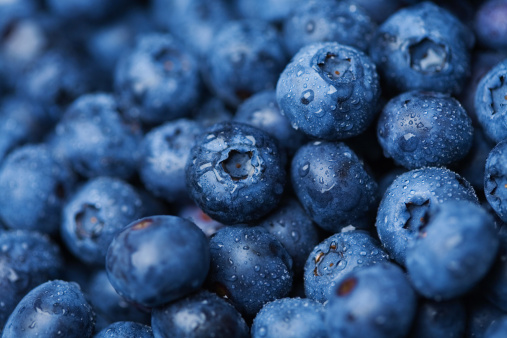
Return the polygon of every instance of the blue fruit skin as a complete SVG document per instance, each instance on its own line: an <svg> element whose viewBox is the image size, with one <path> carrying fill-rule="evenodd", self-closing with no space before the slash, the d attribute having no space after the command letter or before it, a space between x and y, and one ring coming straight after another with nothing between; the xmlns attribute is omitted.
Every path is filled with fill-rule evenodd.
<svg viewBox="0 0 507 338"><path fill-rule="evenodd" d="M0 162L4 159L7 154L14 149L19 146L26 143L33 143L41 140L42 136L47 132L51 124L51 120L46 112L37 104L28 100L21 96L8 96L0 103L0 133L2 136L0 139Z"/></svg>
<svg viewBox="0 0 507 338"><path fill-rule="evenodd" d="M224 224L234 224L251 222L260 218L276 207L284 190L285 180L285 173L275 141L265 132L257 128L237 122L225 122L213 126L204 133L192 149L186 165L186 178L187 190L192 199L206 214Z"/></svg>
<svg viewBox="0 0 507 338"><path fill-rule="evenodd" d="M280 147L283 150L289 155L293 155L298 148L303 145L306 139L304 134L293 129L287 117L281 114L276 98L276 94L274 90L268 90L256 94L243 102L238 108L234 117L234 121L240 122L254 126L267 132L277 140Z"/></svg>
<svg viewBox="0 0 507 338"><path fill-rule="evenodd" d="M102 176L113 176L124 179L131 177L136 170L139 153L138 145L141 139L141 132L136 124L127 124L119 113L119 108L113 96L109 94L99 93L82 95L69 107L57 125L54 132L49 139L49 144L56 155L69 163L76 172L87 178Z"/></svg>
<svg viewBox="0 0 507 338"><path fill-rule="evenodd" d="M309 1L304 5L296 8L294 12L283 22L283 33L284 43L290 55L294 55L303 47L312 43L333 41L356 48L364 52L368 51L369 42L373 36L376 29L376 25L364 10L350 1L340 2L333 0L325 1Z"/></svg>
<svg viewBox="0 0 507 338"><path fill-rule="evenodd" d="M385 157L392 157L396 163L410 169L419 168L425 166L441 166L450 164L464 157L471 148L473 141L473 132L472 121L458 101L450 96L435 92L410 91L395 97L388 102L381 113L377 123L377 134L379 142L383 149Z"/></svg>
<svg viewBox="0 0 507 338"><path fill-rule="evenodd" d="M374 21L378 23L382 23L391 15L398 9L403 5L406 5L410 1L400 0L355 0L350 1L363 9Z"/></svg>
<svg viewBox="0 0 507 338"><path fill-rule="evenodd" d="M192 0L184 1L162 0L151 0L152 16L160 28L169 30L172 34L185 44L194 54L202 58L206 58L210 49L213 45L213 38L221 27L235 17L231 7L226 0Z"/></svg>
<svg viewBox="0 0 507 338"><path fill-rule="evenodd" d="M146 134L141 145L141 157L139 167L139 171L140 177L146 189L156 196L164 199L170 202L183 201L189 198L186 190L185 175L185 166L191 149L195 144L203 129L196 120L180 119L174 121L168 122L152 130Z"/></svg>
<svg viewBox="0 0 507 338"><path fill-rule="evenodd" d="M305 4L305 0L239 0L235 2L236 9L241 16L249 18L255 18L265 20L272 22L278 22L282 21L288 17L299 7Z"/></svg>
<svg viewBox="0 0 507 338"><path fill-rule="evenodd" d="M68 249L80 260L91 265L103 266L108 248L115 235L128 224L143 216L143 207L142 200L131 185L119 179L107 177L101 177L91 180L79 188L69 200L63 209L60 233Z"/></svg>
<svg viewBox="0 0 507 338"><path fill-rule="evenodd" d="M499 320L492 323L487 330L484 335L485 338L499 338L506 337L507 335L507 316L503 316Z"/></svg>
<svg viewBox="0 0 507 338"><path fill-rule="evenodd" d="M212 45L208 54L205 59L205 67L203 71L203 75L209 88L221 99L231 106L236 107L247 98L260 91L274 89L279 75L286 63L286 56L281 44L281 39L278 32L274 27L263 21L249 20L233 21L219 30L212 40Z"/></svg>
<svg viewBox="0 0 507 338"><path fill-rule="evenodd" d="M491 51L479 51L474 52L472 56L472 64L471 75L460 95L457 97L469 115L472 119L474 126L480 126L475 109L475 96L478 85L482 78L496 65L507 58L507 52ZM476 128L475 133L479 128Z"/></svg>
<svg viewBox="0 0 507 338"><path fill-rule="evenodd" d="M213 126L214 124L233 120L233 115L231 111L227 108L224 102L215 96L211 96L211 97L201 104L199 108L194 111L193 118L198 123L207 128Z"/></svg>
<svg viewBox="0 0 507 338"><path fill-rule="evenodd" d="M106 270L96 270L90 278L87 289L87 295L90 303L99 317L108 325L115 322L126 321L131 321L146 324L150 324L150 316L149 312L144 312L133 304L129 303L117 293L109 281ZM96 330L99 329L97 322Z"/></svg>
<svg viewBox="0 0 507 338"><path fill-rule="evenodd" d="M227 337L245 338L250 337L249 332L249 328L239 312L229 303L215 294L207 291L202 291L178 301L152 310L152 327L156 337L167 338L177 337L186 338Z"/></svg>
<svg viewBox="0 0 507 338"><path fill-rule="evenodd" d="M476 337L480 338L485 337L485 333L492 324L500 320L507 314L498 308L485 300L478 298L472 297L467 304L467 324L466 337Z"/></svg>
<svg viewBox="0 0 507 338"><path fill-rule="evenodd" d="M372 60L376 63L380 73L390 90L397 92L413 90L425 90L457 94L461 91L469 73L470 65L470 50L474 43L474 36L470 29L463 24L452 14L446 10L430 2L423 2L413 6L399 10L389 17L378 29L370 45L370 53Z"/></svg>
<svg viewBox="0 0 507 338"><path fill-rule="evenodd" d="M26 96L39 104L47 110L54 121L58 121L67 107L71 103L80 96L94 89L95 87L93 79L90 75L88 64L84 65L83 61L70 52L61 48L62 49L51 50L36 58L31 66L26 71L19 75L16 84L16 91Z"/></svg>
<svg viewBox="0 0 507 338"><path fill-rule="evenodd" d="M449 301L437 302L429 300L420 300L419 305L414 320L411 331L409 336L413 338L423 338L446 337L453 338L463 337L465 333L466 323L466 312L463 302L458 299Z"/></svg>
<svg viewBox="0 0 507 338"><path fill-rule="evenodd" d="M59 280L55 280L46 282L33 289L20 301L10 316L5 326L2 336L3 338L40 337L55 337L59 336L68 337L91 337L95 326L95 315L91 307L87 302L78 284Z"/></svg>
<svg viewBox="0 0 507 338"><path fill-rule="evenodd" d="M327 43L317 43L304 47L295 55L280 76L276 88L277 101L282 112L290 120L293 127L312 137L329 140L337 140L351 137L362 133L374 119L378 110L377 104L380 94L380 85L375 65L366 54L354 48L333 42Z"/></svg>
<svg viewBox="0 0 507 338"><path fill-rule="evenodd" d="M265 228L279 240L286 249L292 258L293 262L293 270L297 275L301 274L309 254L319 242L319 229L305 212L301 205L293 198L282 200L278 208L257 224Z"/></svg>
<svg viewBox="0 0 507 338"><path fill-rule="evenodd" d="M323 305L311 299L291 298L283 298L268 303L259 311L254 320L251 332L253 338L258 338L263 337L268 338L289 337L312 338L328 338L324 324L324 319L325 313Z"/></svg>
<svg viewBox="0 0 507 338"><path fill-rule="evenodd" d="M9 316L21 299L33 288L46 281L60 276L63 266L63 259L61 255L59 247L48 237L36 232L24 231L20 230L16 231L10 231L0 230L0 293L2 296L0 303L0 329L3 328Z"/></svg>
<svg viewBox="0 0 507 338"><path fill-rule="evenodd" d="M128 225L116 235L109 247L106 258L106 268L110 282L118 293L127 300L149 307L158 306L185 296L199 289L203 283L208 272L210 261L210 256L208 242L203 232L193 222L174 216L152 216L135 221Z"/></svg>
<svg viewBox="0 0 507 338"><path fill-rule="evenodd" d="M314 248L308 257L305 265L304 274L304 284L306 297L316 300L322 303L332 298L333 288L341 282L346 274L358 268L388 261L389 257L382 249L379 242L364 231L357 230L347 232L337 233L326 239Z"/></svg>
<svg viewBox="0 0 507 338"><path fill-rule="evenodd" d="M507 111L505 103L505 92L507 84L505 82L507 75L507 58L494 67L482 78L477 87L475 95L475 111L479 122L485 133L486 137L490 139L496 143L501 141L507 137L507 133L504 127L507 122Z"/></svg>
<svg viewBox="0 0 507 338"><path fill-rule="evenodd" d="M123 321L121 322L116 322L110 325L103 329L94 336L94 338L121 338L128 337L145 338L149 338L154 337L152 329L150 326L134 322Z"/></svg>
<svg viewBox="0 0 507 338"><path fill-rule="evenodd" d="M507 222L507 139L498 143L490 152L487 158L485 167L484 178L484 190L487 201L502 221Z"/></svg>
<svg viewBox="0 0 507 338"><path fill-rule="evenodd" d="M148 33L154 29L151 19L148 12L136 8L120 16L115 20L106 24L98 26L87 38L86 43L86 49L95 65L102 71L107 73L108 80L112 83L114 71L116 64L124 53L128 53L135 46L135 42L137 36Z"/></svg>
<svg viewBox="0 0 507 338"><path fill-rule="evenodd" d="M397 177L385 193L379 205L376 221L377 232L384 248L394 260L403 266L405 261L407 247L414 239L425 224L430 211L439 204L449 200L467 200L478 204L478 199L471 185L464 179L453 171L444 168L424 167L424 168L412 170Z"/></svg>
<svg viewBox="0 0 507 338"><path fill-rule="evenodd" d="M112 14L119 9L125 8L129 1L127 0L115 0L111 1L93 0L46 0L47 7L51 13L63 19L73 21L80 21L93 20L91 21L101 20Z"/></svg>
<svg viewBox="0 0 507 338"><path fill-rule="evenodd" d="M507 313L507 234L507 228L504 224L500 229L498 234L499 242L500 242L497 257L483 283L482 292L488 300L498 308Z"/></svg>
<svg viewBox="0 0 507 338"><path fill-rule="evenodd" d="M391 263L383 263L352 271L346 275L340 284L335 287L326 309L326 327L330 338L337 337L343 338L352 337L369 337L373 338L382 337L405 337L409 330L416 311L417 301L416 295L403 271L397 266Z"/></svg>
<svg viewBox="0 0 507 338"><path fill-rule="evenodd" d="M47 147L42 145L28 145L18 148L7 156L0 168L0 213L0 217L8 228L17 229L35 230L46 233L53 233L58 229L61 219L61 210L69 193L73 190L76 178L72 171L62 163L54 158Z"/></svg>
<svg viewBox="0 0 507 338"><path fill-rule="evenodd" d="M135 48L123 56L117 64L114 77L114 88L120 106L124 109L124 113L130 118L149 125L156 125L174 119L187 116L199 97L200 81L197 59L169 34L155 33L148 33L138 37Z"/></svg>
<svg viewBox="0 0 507 338"><path fill-rule="evenodd" d="M485 275L493 263L498 249L499 243L493 217L478 205L469 201L449 201L440 204L429 216L427 223L419 230L417 235L407 248L405 265L413 286L421 294L427 298L439 300L455 298L464 294L473 288Z"/></svg>
<svg viewBox="0 0 507 338"><path fill-rule="evenodd" d="M292 160L291 169L291 182L295 193L308 215L322 228L331 232L339 232L344 226L355 225L371 211L376 207L377 197L377 184L374 180L366 171L362 163L351 149L343 143L339 143L315 141L307 144L299 149Z"/></svg>
<svg viewBox="0 0 507 338"><path fill-rule="evenodd" d="M208 280L209 288L220 296L225 297L246 317L253 317L262 307L266 303L286 296L290 291L292 284L292 259L287 251L280 242L263 227L228 226L218 230L216 234L210 238L211 264Z"/></svg>
<svg viewBox="0 0 507 338"><path fill-rule="evenodd" d="M507 50L507 25L505 25L505 18L507 14L507 1L503 0L489 0L482 3L475 13L474 28L479 43L491 49L502 50Z"/></svg>

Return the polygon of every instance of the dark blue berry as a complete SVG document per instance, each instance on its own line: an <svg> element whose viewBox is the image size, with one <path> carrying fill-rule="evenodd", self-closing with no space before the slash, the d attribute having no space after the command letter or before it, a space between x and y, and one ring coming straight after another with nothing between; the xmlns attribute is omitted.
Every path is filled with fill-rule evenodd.
<svg viewBox="0 0 507 338"><path fill-rule="evenodd" d="M287 116L293 127L313 137L329 140L335 140L342 139L357 135L365 131L368 126L373 120L378 110L377 104L380 94L380 88L376 67L367 55L355 48L333 42L327 43L317 43L304 47L295 55L280 76L276 88L277 101L283 114Z"/></svg>
<svg viewBox="0 0 507 338"><path fill-rule="evenodd" d="M248 327L241 315L234 307L225 300L213 293L206 291L203 291L180 300L152 310L152 327L156 337L167 338L175 337L190 338L223 337L230 337L245 338L250 337Z"/></svg>
<svg viewBox="0 0 507 338"><path fill-rule="evenodd" d="M390 100L384 108L379 118L377 130L378 139L386 157L392 157L396 163L410 169L419 168L425 166L439 166L451 164L464 157L471 148L473 140L473 132L472 121L458 101L450 96L435 92L427 92L413 91L404 93Z"/></svg>
<svg viewBox="0 0 507 338"><path fill-rule="evenodd" d="M470 29L462 23L453 14L431 2L427 1L400 10L391 15L378 29L371 43L370 54L388 88L393 91L400 92L412 90L427 90L457 94L462 90L465 81L470 71L470 50L474 42L474 37Z"/></svg>
<svg viewBox="0 0 507 338"><path fill-rule="evenodd" d="M326 326L329 337L345 338L350 337L384 337L388 338L399 337L405 337L409 331L416 311L417 299L416 294L412 288L404 272L397 266L391 263L383 263L352 271L347 274L338 285L334 288L326 308Z"/></svg>
<svg viewBox="0 0 507 338"><path fill-rule="evenodd" d="M208 277L209 288L221 296L228 299L241 313L249 317L255 316L265 303L286 296L290 291L292 284L292 259L287 251L280 242L263 227L251 227L229 226L221 229L210 239L211 261L210 271Z"/></svg>
<svg viewBox="0 0 507 338"><path fill-rule="evenodd" d="M379 205L376 222L377 231L383 246L393 259L402 265L405 265L406 251L407 247L424 228L428 221L429 212L440 203L451 200L466 200L477 203L478 199L471 185L464 179L453 171L444 168L427 167L407 172L397 177L385 193Z"/></svg>
<svg viewBox="0 0 507 338"><path fill-rule="evenodd" d="M48 233L53 233L59 228L61 219L61 210L68 195L72 191L76 178L70 169L53 157L49 149L44 145L26 145L15 150L3 161L0 170L0 217L9 228L33 230Z"/></svg>
<svg viewBox="0 0 507 338"><path fill-rule="evenodd" d="M291 179L294 192L310 217L321 227L332 232L337 232L347 225L362 226L362 222L369 212L376 208L377 196L377 184L371 176L365 169L363 164L351 149L343 143L339 143L315 141L305 145L296 152L291 165Z"/></svg>
<svg viewBox="0 0 507 338"><path fill-rule="evenodd" d="M270 135L259 129L242 123L232 122L217 124L207 130L192 149L186 165L186 172L187 192L198 206L211 217L225 224L234 224L254 221L260 218L276 207L284 190L285 178L285 171L282 165L277 145Z"/></svg>
<svg viewBox="0 0 507 338"><path fill-rule="evenodd" d="M210 259L208 243L204 234L193 222L174 216L151 216L132 222L116 235L109 247L106 258L106 267L109 279L116 291L127 300L149 307L158 306L185 296L199 289L204 281L208 272Z"/></svg>
<svg viewBox="0 0 507 338"><path fill-rule="evenodd" d="M139 167L139 172L141 180L148 191L159 197L171 202L181 201L189 198L186 190L185 177L185 166L191 149L195 144L203 129L197 121L182 119L168 122L152 130L146 134L141 145L141 157Z"/></svg>
<svg viewBox="0 0 507 338"><path fill-rule="evenodd" d="M143 206L142 201L137 193L131 185L117 178L100 177L91 180L77 190L63 208L61 230L61 236L70 251L83 262L94 265L103 266L108 248L115 235L128 224L140 218L143 212Z"/></svg>
<svg viewBox="0 0 507 338"><path fill-rule="evenodd" d="M304 284L306 297L322 302L329 300L332 296L334 287L343 280L345 274L358 268L384 262L388 260L388 256L382 249L379 242L364 231L350 231L335 234L325 240L315 247L308 257L304 270Z"/></svg>
<svg viewBox="0 0 507 338"><path fill-rule="evenodd" d="M94 338L122 338L127 337L146 338L150 338L154 337L152 329L150 326L134 322L122 321L124 322L116 322L110 325L103 329L94 336Z"/></svg>
<svg viewBox="0 0 507 338"><path fill-rule="evenodd" d="M135 48L121 58L116 67L114 79L115 92L120 106L128 117L146 124L153 125L189 115L191 109L199 98L200 80L197 59L185 49L183 45L170 35L159 33L149 33L139 37Z"/></svg>
<svg viewBox="0 0 507 338"><path fill-rule="evenodd" d="M291 298L282 298L266 304L258 313L253 321L252 330L252 338L266 338L289 337L312 338L327 338L327 333L324 324L325 309L323 305L311 299Z"/></svg>
<svg viewBox="0 0 507 338"><path fill-rule="evenodd" d="M86 300L78 284L71 282L57 280L44 283L30 291L18 304L10 316L4 328L2 337L7 338L12 338L33 337L37 336L44 337L91 337L95 324L95 315L91 307Z"/></svg>

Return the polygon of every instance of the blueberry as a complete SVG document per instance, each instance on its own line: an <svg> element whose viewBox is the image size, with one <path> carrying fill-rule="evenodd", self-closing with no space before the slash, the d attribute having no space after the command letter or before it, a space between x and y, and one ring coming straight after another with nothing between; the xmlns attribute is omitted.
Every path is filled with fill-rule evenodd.
<svg viewBox="0 0 507 338"><path fill-rule="evenodd" d="M116 322L103 329L94 336L94 338L119 338L128 337L145 338L149 338L154 337L153 332L151 327L149 326L134 322L122 321L124 322Z"/></svg>
<svg viewBox="0 0 507 338"><path fill-rule="evenodd" d="M137 193L131 185L119 179L107 177L100 177L91 180L77 190L63 208L61 228L61 236L70 251L83 262L94 265L103 266L108 248L115 235L128 224L142 216L143 206L142 201Z"/></svg>
<svg viewBox="0 0 507 338"><path fill-rule="evenodd" d="M22 96L8 96L0 103L0 133L2 136L0 139L0 161L2 161L8 153L17 147L26 143L31 143L40 141L51 125L51 120L46 112L37 104L28 100Z"/></svg>
<svg viewBox="0 0 507 338"><path fill-rule="evenodd" d="M168 122L151 130L145 136L141 146L141 157L139 167L139 173L146 189L155 195L171 202L181 201L189 198L186 190L185 179L185 165L190 154L190 150L195 144L203 129L196 121L184 119L177 120Z"/></svg>
<svg viewBox="0 0 507 338"><path fill-rule="evenodd" d="M506 336L507 334L507 316L503 316L505 317L501 317L498 321L493 322L488 328L484 335L484 337L489 338L501 338Z"/></svg>
<svg viewBox="0 0 507 338"><path fill-rule="evenodd" d="M232 120L233 116L232 112L228 108L223 101L216 97L213 96L202 103L199 108L194 113L193 119L198 123L207 128L212 126L215 124Z"/></svg>
<svg viewBox="0 0 507 338"><path fill-rule="evenodd" d="M259 311L254 320L252 327L252 337L255 338L263 337L268 338L284 337L317 338L326 338L327 334L324 324L324 317L325 313L323 305L311 299L291 298L283 298L268 303Z"/></svg>
<svg viewBox="0 0 507 338"><path fill-rule="evenodd" d="M50 12L63 19L72 21L77 20L85 21L86 20L100 20L105 18L116 11L121 8L125 8L125 6L128 2L128 0L120 0L106 1L106 2L99 0L46 0L47 6Z"/></svg>
<svg viewBox="0 0 507 338"><path fill-rule="evenodd" d="M296 274L302 273L307 257L313 249L319 242L319 234L318 227L312 221L298 202L294 199L284 199L274 211L257 224L265 228L281 242L291 256L293 261L293 269Z"/></svg>
<svg viewBox="0 0 507 338"><path fill-rule="evenodd" d="M507 76L507 58L488 71L486 75L482 78L477 87L475 95L475 110L477 118L487 137L495 142L499 142L507 137L506 129L502 126L507 123L507 96L506 92L507 86L506 80Z"/></svg>
<svg viewBox="0 0 507 338"><path fill-rule="evenodd" d="M370 54L389 89L398 92L413 90L426 90L458 94L462 89L470 68L470 50L474 42L474 36L470 29L463 24L452 14L441 7L426 1L397 11L393 14L378 28L370 46Z"/></svg>
<svg viewBox="0 0 507 338"><path fill-rule="evenodd" d="M453 171L443 168L425 167L407 172L397 177L385 193L379 206L376 221L376 226L378 234L383 246L393 259L402 265L405 265L406 251L407 247L423 229L428 221L429 212L440 203L451 200L467 200L478 204L478 199L471 185L464 179Z"/></svg>
<svg viewBox="0 0 507 338"><path fill-rule="evenodd" d="M349 272L334 289L326 309L326 326L329 337L387 337L404 337L408 333L416 311L417 300L416 295L403 271L397 266L391 263L382 263Z"/></svg>
<svg viewBox="0 0 507 338"><path fill-rule="evenodd" d="M160 28L167 29L181 41L183 41L194 53L202 58L206 58L210 49L213 45L213 38L224 24L230 21L234 16L232 9L227 0L215 0L211 1L203 0L188 0L184 1L162 0L153 0L151 5L152 9L152 16Z"/></svg>
<svg viewBox="0 0 507 338"><path fill-rule="evenodd" d="M343 143L339 143L315 141L305 145L296 152L291 165L291 179L294 192L310 217L321 227L332 232L338 232L344 227L350 225L356 226L360 225L368 212L376 209L377 195L377 184L365 169L362 163L351 149Z"/></svg>
<svg viewBox="0 0 507 338"><path fill-rule="evenodd" d="M466 337L485 337L485 333L492 324L500 320L507 314L490 303L480 298L471 297L467 303L467 320Z"/></svg>
<svg viewBox="0 0 507 338"><path fill-rule="evenodd" d="M183 337L187 338L224 337L232 337L245 338L250 337L248 327L238 311L229 303L215 294L207 291L202 291L178 301L152 309L152 327L154 332L157 337Z"/></svg>
<svg viewBox="0 0 507 338"><path fill-rule="evenodd" d="M304 284L306 297L316 300L320 302L325 302L331 298L334 287L343 280L345 274L358 268L384 262L388 260L388 256L381 248L379 242L364 231L357 230L339 233L333 235L325 240L315 247L308 257L304 269Z"/></svg>
<svg viewBox="0 0 507 338"><path fill-rule="evenodd" d="M83 61L67 50L63 48L59 50L51 50L38 57L32 65L22 74L18 77L16 85L17 92L21 93L25 96L36 102L49 111L51 117L56 121L60 119L68 105L73 102L76 98L94 89L95 85L90 74L88 65L84 65Z"/></svg>
<svg viewBox="0 0 507 338"><path fill-rule="evenodd" d="M427 92L414 91L404 93L390 100L383 109L378 121L377 133L379 142L383 149L386 157L392 157L396 163L410 169L419 168L425 166L439 166L451 164L464 157L471 148L473 140L473 132L472 121L458 101L450 96L435 92Z"/></svg>
<svg viewBox="0 0 507 338"><path fill-rule="evenodd" d="M107 325L117 322L126 321L131 321L146 324L150 324L150 313L140 307L128 302L117 293L109 281L106 270L97 270L91 275L87 289L87 293L90 304L92 305L97 315L97 319L101 318ZM98 324L97 322L96 329L97 329Z"/></svg>
<svg viewBox="0 0 507 338"><path fill-rule="evenodd" d="M419 305L415 316L411 331L409 336L415 338L451 337L463 337L465 333L466 321L466 313L464 305L459 299L455 300L438 302L424 299L419 301Z"/></svg>
<svg viewBox="0 0 507 338"><path fill-rule="evenodd" d="M106 258L106 268L110 282L118 293L126 299L148 307L158 306L182 297L199 289L203 283L209 268L210 256L207 240L203 232L193 222L174 216L151 216L132 222L116 235L109 247Z"/></svg>
<svg viewBox="0 0 507 338"><path fill-rule="evenodd" d="M376 29L376 25L363 9L349 1L343 1L328 0L324 1L309 1L303 6L297 7L289 17L283 22L283 32L284 42L290 54L293 55L306 45L311 43L333 41L356 48L364 52L368 51L369 43Z"/></svg>
<svg viewBox="0 0 507 338"><path fill-rule="evenodd" d="M460 200L462 201L448 201L440 204L429 214L426 223L407 247L405 264L409 276L414 287L418 292L426 297L438 300L455 298L464 294L473 288L485 275L494 262L499 244L494 223L493 217L478 205L472 202Z"/></svg>
<svg viewBox="0 0 507 338"><path fill-rule="evenodd" d="M377 112L377 104L380 94L380 88L376 67L367 55L357 49L334 42L328 43L317 43L303 47L292 59L281 74L276 87L277 100L281 110L291 122L293 127L313 137L329 140L337 140L357 135L363 132L373 120Z"/></svg>
<svg viewBox="0 0 507 338"><path fill-rule="evenodd" d="M91 307L87 302L78 284L59 280L54 280L42 284L30 291L18 304L10 316L4 328L2 337L7 338L15 338L41 336L42 337L55 337L59 336L72 337L91 337L95 324L95 315Z"/></svg>
<svg viewBox="0 0 507 338"><path fill-rule="evenodd" d="M238 0L234 3L239 14L244 17L251 18L261 19L273 22L279 22L289 17L298 7L304 6L305 2L304 0Z"/></svg>
<svg viewBox="0 0 507 338"><path fill-rule="evenodd" d="M59 247L49 237L36 232L17 230L19 231L8 231L2 230L0 233L0 292L2 295L0 302L0 329L3 327L8 317L22 298L33 288L50 279L59 277L63 268L63 259Z"/></svg>
<svg viewBox="0 0 507 338"><path fill-rule="evenodd" d="M136 8L135 10L131 10L120 16L115 20L99 26L90 35L86 40L86 50L90 55L91 59L101 71L106 72L109 85L111 85L116 64L124 53L128 53L130 49L134 48L137 35L146 34L154 29L149 13Z"/></svg>
<svg viewBox="0 0 507 338"><path fill-rule="evenodd" d="M492 49L507 50L507 26L504 20L507 14L507 1L503 0L489 0L487 1L483 1L475 14L475 20L474 25L475 31L478 41L483 45Z"/></svg>
<svg viewBox="0 0 507 338"><path fill-rule="evenodd" d="M135 48L123 56L116 66L114 78L114 86L120 107L128 117L149 125L154 125L177 118L188 116L191 109L199 97L200 82L197 59L183 46L170 35L159 33L147 33L138 38Z"/></svg>
<svg viewBox="0 0 507 338"><path fill-rule="evenodd" d="M505 140L500 142L490 151L486 162L484 176L484 191L487 200L493 209L503 222L507 222L507 171L506 167L507 163L507 140Z"/></svg>
<svg viewBox="0 0 507 338"><path fill-rule="evenodd" d="M186 178L187 190L192 199L206 214L224 224L234 224L255 221L276 207L283 192L285 181L285 173L275 141L265 132L257 128L237 122L215 124L204 133L192 149L186 165Z"/></svg>
<svg viewBox="0 0 507 338"><path fill-rule="evenodd" d="M229 226L218 230L216 234L210 238L211 264L208 279L209 288L221 296L228 299L241 313L248 317L253 317L262 307L267 302L286 296L291 289L292 281L292 259L287 251L280 242L263 227L251 227Z"/></svg>
<svg viewBox="0 0 507 338"><path fill-rule="evenodd" d="M53 157L47 146L41 145L28 145L18 148L8 155L0 167L0 217L9 228L33 230L48 233L53 233L58 229L61 219L61 210L68 195L73 189L76 179L72 171L61 162Z"/></svg>
<svg viewBox="0 0 507 338"><path fill-rule="evenodd" d="M210 89L221 99L231 106L237 106L243 101L258 92L269 89L274 89L279 75L286 62L286 56L281 44L281 39L278 32L274 27L263 21L250 20L234 21L221 28L213 38L211 47L205 59L204 77Z"/></svg>
<svg viewBox="0 0 507 338"><path fill-rule="evenodd" d="M101 176L114 176L125 179L131 177L136 169L139 156L138 144L141 139L141 132L136 124L127 124L119 113L119 108L113 96L109 94L96 93L83 95L73 102L57 125L54 132L51 136L49 143L56 155L67 161L77 173L85 177L90 178Z"/></svg>
<svg viewBox="0 0 507 338"><path fill-rule="evenodd" d="M268 90L256 94L243 102L238 108L234 117L235 121L251 125L259 128L271 134L278 142L280 148L288 153L288 155L293 155L298 148L304 143L306 139L303 133L293 129L288 119L281 113L276 100L276 94L274 90Z"/></svg>
<svg viewBox="0 0 507 338"><path fill-rule="evenodd" d="M179 211L178 216L183 218L188 219L193 222L204 232L207 237L211 237L216 231L225 225L213 219L206 214L197 206L193 203L189 203L181 207Z"/></svg>
<svg viewBox="0 0 507 338"><path fill-rule="evenodd" d="M379 23L383 22L398 9L403 5L410 2L406 0L354 0L350 1L363 9L375 22Z"/></svg>

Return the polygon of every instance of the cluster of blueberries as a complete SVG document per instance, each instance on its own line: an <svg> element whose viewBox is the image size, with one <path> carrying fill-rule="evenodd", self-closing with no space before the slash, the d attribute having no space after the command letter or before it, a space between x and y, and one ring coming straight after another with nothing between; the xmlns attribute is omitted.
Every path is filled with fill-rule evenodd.
<svg viewBox="0 0 507 338"><path fill-rule="evenodd" d="M507 337L507 0L211 0L0 0L0 329L2 338L39 337L370 337Z"/></svg>

